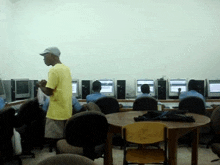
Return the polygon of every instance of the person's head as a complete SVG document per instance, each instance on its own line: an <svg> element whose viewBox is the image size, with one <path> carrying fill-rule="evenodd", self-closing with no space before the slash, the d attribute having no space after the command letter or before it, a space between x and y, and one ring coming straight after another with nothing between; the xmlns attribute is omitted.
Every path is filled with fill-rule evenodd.
<svg viewBox="0 0 220 165"><path fill-rule="evenodd" d="M52 65L53 67L56 63L60 63L60 62L59 58L61 53L60 54L60 50L56 47L50 47L46 49L45 48L44 52L40 53L40 56L41 54L44 58L44 61L47 66L48 66Z"/></svg>
<svg viewBox="0 0 220 165"><path fill-rule="evenodd" d="M150 88L148 84L143 84L141 87L141 92L144 93L148 93L146 94L150 93Z"/></svg>
<svg viewBox="0 0 220 165"><path fill-rule="evenodd" d="M101 88L101 82L97 80L93 82L92 85L92 90L95 92L100 92Z"/></svg>
<svg viewBox="0 0 220 165"><path fill-rule="evenodd" d="M196 80L192 79L191 79L188 84L188 88L189 92L191 90L197 90L198 87L197 86Z"/></svg>

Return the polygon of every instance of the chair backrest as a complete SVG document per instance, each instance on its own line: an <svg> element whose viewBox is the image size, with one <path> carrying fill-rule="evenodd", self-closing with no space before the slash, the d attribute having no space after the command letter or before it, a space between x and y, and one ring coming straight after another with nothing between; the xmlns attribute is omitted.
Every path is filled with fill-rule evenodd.
<svg viewBox="0 0 220 165"><path fill-rule="evenodd" d="M94 161L93 161L90 159L86 157L80 155L72 154L61 154L57 155L51 156L45 159L40 161L37 165L74 165L72 164L77 165L95 165Z"/></svg>
<svg viewBox="0 0 220 165"><path fill-rule="evenodd" d="M46 114L45 113L39 106L39 104L37 98L33 99L30 99L26 101L26 102L22 104L18 111L17 116L16 114L17 123L16 127L20 127L24 125L24 124L29 125L34 121L39 121L44 120Z"/></svg>
<svg viewBox="0 0 220 165"><path fill-rule="evenodd" d="M206 110L204 102L201 98L193 96L188 96L190 97L187 97L181 100L179 104L179 110L186 110L191 113L193 113L205 115Z"/></svg>
<svg viewBox="0 0 220 165"><path fill-rule="evenodd" d="M15 123L15 109L13 108L6 108L2 110L1 109L0 116L0 164L4 164L3 162L7 161L8 160L12 160L14 152L13 150L12 143L13 130Z"/></svg>
<svg viewBox="0 0 220 165"><path fill-rule="evenodd" d="M219 106L212 112L211 119L211 126L212 130L216 133L214 134L219 134L220 136L220 106Z"/></svg>
<svg viewBox="0 0 220 165"><path fill-rule="evenodd" d="M67 121L65 129L65 135L67 142L71 145L79 147L94 147L103 143L105 143L107 137L108 127L108 123L106 118L104 114L100 112L90 111L87 112L82 112L77 114L73 116Z"/></svg>
<svg viewBox="0 0 220 165"><path fill-rule="evenodd" d="M99 98L95 103L97 105L98 105L102 112L102 113L107 114L119 112L119 104L117 100L118 99L116 99L112 97L101 97L103 98Z"/></svg>
<svg viewBox="0 0 220 165"><path fill-rule="evenodd" d="M157 100L152 97L142 97L138 98L134 101L133 106L133 110L139 111L150 110L157 110Z"/></svg>
<svg viewBox="0 0 220 165"><path fill-rule="evenodd" d="M13 134L13 130L15 123L15 109L13 108L6 108L1 111L0 112L0 140L2 140L11 139L11 138Z"/></svg>
<svg viewBox="0 0 220 165"><path fill-rule="evenodd" d="M149 144L165 141L167 136L167 130L166 125L159 122L135 122L137 123L130 124L123 127L123 136L126 141L129 142L140 144Z"/></svg>

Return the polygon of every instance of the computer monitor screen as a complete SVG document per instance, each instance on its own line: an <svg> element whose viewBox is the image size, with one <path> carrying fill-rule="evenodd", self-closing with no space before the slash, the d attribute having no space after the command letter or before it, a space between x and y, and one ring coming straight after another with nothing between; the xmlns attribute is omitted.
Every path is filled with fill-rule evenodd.
<svg viewBox="0 0 220 165"><path fill-rule="evenodd" d="M170 83L170 91L173 92L178 92L180 87L181 91L182 92L183 92L187 91L187 87L186 82L185 80L171 80Z"/></svg>
<svg viewBox="0 0 220 165"><path fill-rule="evenodd" d="M3 84L1 80L0 81L0 95L3 95L5 93L4 90Z"/></svg>
<svg viewBox="0 0 220 165"><path fill-rule="evenodd" d="M208 97L220 97L220 80L208 80Z"/></svg>
<svg viewBox="0 0 220 165"><path fill-rule="evenodd" d="M0 78L0 97L4 99L6 99L6 97L4 85L2 80Z"/></svg>
<svg viewBox="0 0 220 165"><path fill-rule="evenodd" d="M72 82L72 93L77 93L77 86L78 86L76 82Z"/></svg>
<svg viewBox="0 0 220 165"><path fill-rule="evenodd" d="M213 92L220 92L220 84L210 84L210 90L211 94Z"/></svg>
<svg viewBox="0 0 220 165"><path fill-rule="evenodd" d="M100 80L99 80L101 84L101 89L100 93L101 93L107 96L111 96L114 97L114 81L110 79L102 79Z"/></svg>
<svg viewBox="0 0 220 165"><path fill-rule="evenodd" d="M77 80L72 80L72 95L76 97L79 97L79 81Z"/></svg>
<svg viewBox="0 0 220 165"><path fill-rule="evenodd" d="M140 79L136 80L136 96L140 94L141 92L142 94L141 90L141 86L144 84L148 84L150 89L150 94L151 96L155 96L155 84L153 79Z"/></svg>
<svg viewBox="0 0 220 165"><path fill-rule="evenodd" d="M140 93L141 93L141 86L144 84L148 84L150 88L150 92L154 92L154 80L137 80L137 92Z"/></svg>
<svg viewBox="0 0 220 165"><path fill-rule="evenodd" d="M17 85L16 92L18 94L30 93L29 92L29 82L27 81L16 81L16 87Z"/></svg>
<svg viewBox="0 0 220 165"><path fill-rule="evenodd" d="M176 96L174 97L178 96L179 90L180 89L182 90L179 92L186 92L187 90L188 84L187 79L170 79L169 82L169 96Z"/></svg>
<svg viewBox="0 0 220 165"><path fill-rule="evenodd" d="M113 92L113 81L111 80L100 80L101 84L101 91L99 92L104 93L109 93Z"/></svg>
<svg viewBox="0 0 220 165"><path fill-rule="evenodd" d="M15 82L15 99L24 98L29 98L30 96L30 84L29 79L16 79L12 80Z"/></svg>

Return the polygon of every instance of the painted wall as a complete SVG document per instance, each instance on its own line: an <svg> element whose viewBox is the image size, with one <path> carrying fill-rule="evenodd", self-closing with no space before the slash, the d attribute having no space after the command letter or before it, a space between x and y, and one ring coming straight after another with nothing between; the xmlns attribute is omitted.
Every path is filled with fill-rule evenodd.
<svg viewBox="0 0 220 165"><path fill-rule="evenodd" d="M13 49L11 43L10 44L11 39L10 35L11 31L12 19L12 4L7 0L0 0L0 51L1 49L0 58L0 78L2 78L2 79L7 77L7 70L11 68L9 67L11 66L7 65L7 57L10 56Z"/></svg>
<svg viewBox="0 0 220 165"><path fill-rule="evenodd" d="M134 79L143 78L151 78L156 79L165 76L165 78L193 78L198 79L213 78L215 79L220 77L219 67L220 57L220 1L212 0L172 0L168 1L160 0L92 0L65 0L65 2L60 0L21 0L13 4L12 15L12 28L5 30L4 36L10 36L10 49L8 54L8 47L1 53L5 63L4 68L8 71L1 75L3 79L19 78L42 79L46 79L49 68L44 63L42 57L38 54L48 46L56 46L60 48L61 52L61 61L71 68L73 78L81 80L89 79L91 80L103 78L125 79L127 82L127 88L130 93L134 92Z"/></svg>

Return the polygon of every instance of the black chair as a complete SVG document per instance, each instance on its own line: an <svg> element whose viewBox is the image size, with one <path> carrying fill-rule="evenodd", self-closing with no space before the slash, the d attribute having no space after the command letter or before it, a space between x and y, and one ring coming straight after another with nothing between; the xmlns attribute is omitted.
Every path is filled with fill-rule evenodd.
<svg viewBox="0 0 220 165"><path fill-rule="evenodd" d="M37 165L74 165L72 164L77 165L95 165L94 161L90 160L90 159L80 155L70 154L59 154L61 155L57 155L51 156L45 159L40 161Z"/></svg>
<svg viewBox="0 0 220 165"><path fill-rule="evenodd" d="M213 153L217 154L219 158L220 158L220 106L219 106L212 112L211 119L211 131L214 136L209 143L210 145L211 143L211 148L213 152ZM220 159L219 159L215 159L217 160L212 160L212 162L219 160L220 160Z"/></svg>
<svg viewBox="0 0 220 165"><path fill-rule="evenodd" d="M201 98L193 96L188 96L190 97L187 97L183 99L179 102L179 110L185 110L189 112L190 113L194 113L204 115L206 114L206 110L204 102ZM191 146L192 139L192 135L193 136L191 132L190 132L179 139L179 142L183 144L188 144L186 145ZM203 131L202 127L201 129L200 127L200 136Z"/></svg>
<svg viewBox="0 0 220 165"><path fill-rule="evenodd" d="M97 105L98 105L102 112L102 113L107 114L109 114L119 112L119 104L117 100L118 99L112 98L114 97L110 97L106 96L108 97L103 97L98 99L95 103Z"/></svg>
<svg viewBox="0 0 220 165"><path fill-rule="evenodd" d="M14 153L11 139L13 135L13 131L15 123L15 109L13 108L4 108L0 113L0 164L5 164L6 162L10 162L15 163L16 161L19 165L23 164L22 163L21 159L17 156L14 156Z"/></svg>
<svg viewBox="0 0 220 165"><path fill-rule="evenodd" d="M79 150L81 147L83 151L82 155L87 157L93 160L97 157L96 146L100 146L101 144L104 148L104 144L107 138L108 126L109 128L108 123L106 118L104 114L100 112L91 111L89 112L84 112L78 113L70 118L67 122L66 124L65 131L65 138L66 142L70 145L61 145L65 143L64 140L59 140L57 143L57 153L63 153L68 152L71 148L71 153L74 154L74 153L79 154Z"/></svg>
<svg viewBox="0 0 220 165"><path fill-rule="evenodd" d="M205 115L206 111L205 105L204 102L201 98L193 96L188 96L190 97L187 97L181 100L179 104L179 110L186 110L191 113L202 114L200 115Z"/></svg>
<svg viewBox="0 0 220 165"><path fill-rule="evenodd" d="M133 106L133 110L138 111L153 110L157 110L157 100L155 98L151 97L141 97L139 98L138 98L134 101Z"/></svg>
<svg viewBox="0 0 220 165"><path fill-rule="evenodd" d="M34 158L36 156L31 151L34 147L38 147L43 148L44 140L45 120L45 113L39 106L39 104L37 98L29 100L22 104L16 116L16 120L17 122L15 126L16 127L16 131L19 132L21 137L22 153L23 156L30 156Z"/></svg>

